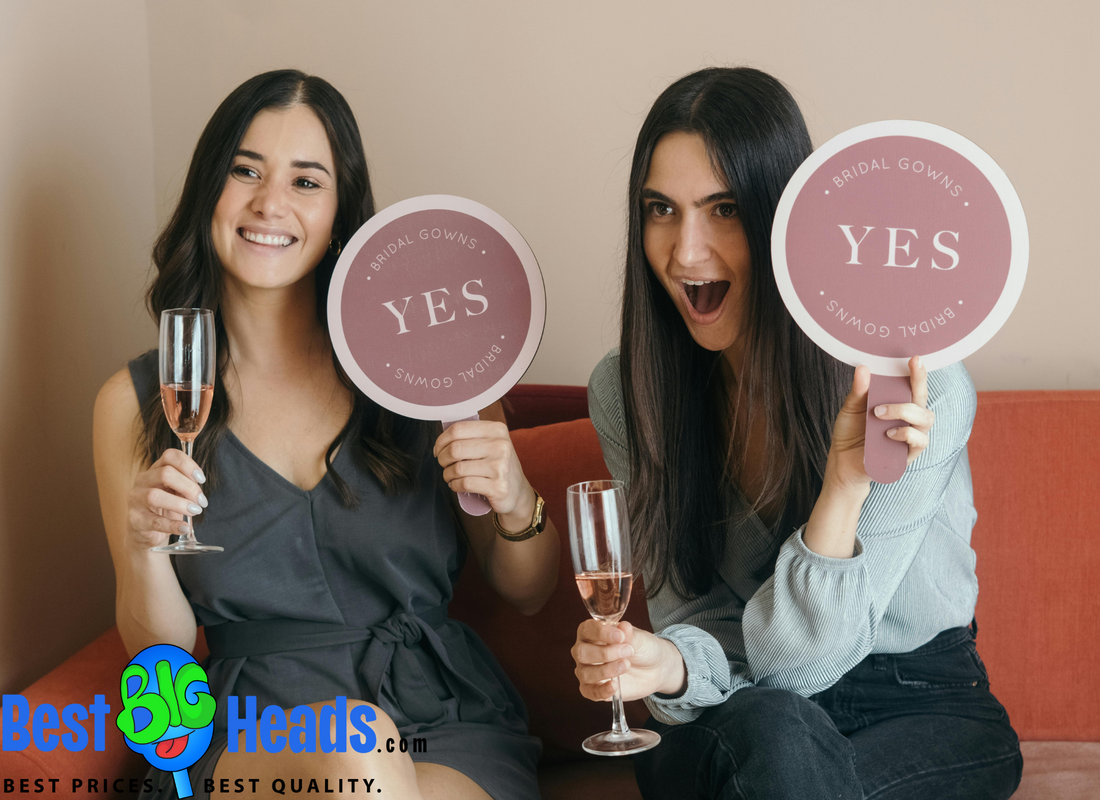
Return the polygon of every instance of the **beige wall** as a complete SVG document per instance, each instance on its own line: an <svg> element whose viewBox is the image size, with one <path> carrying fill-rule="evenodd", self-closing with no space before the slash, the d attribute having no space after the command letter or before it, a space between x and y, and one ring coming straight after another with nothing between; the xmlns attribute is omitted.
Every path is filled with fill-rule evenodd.
<svg viewBox="0 0 1100 800"><path fill-rule="evenodd" d="M6 79L0 88L0 302L0 635L0 689L17 689L110 623L111 574L94 497L88 421L95 388L154 337L138 306L152 237L173 205L197 137L218 102L238 83L259 71L291 65L322 75L343 91L359 117L380 206L421 193L466 195L499 210L523 232L540 259L548 291L549 314L543 346L525 381L580 384L616 337L624 191L633 141L651 101L672 79L702 66L745 63L770 71L793 88L818 143L855 124L897 116L950 126L986 148L1013 180L1029 219L1032 251L1028 282L1014 315L991 343L966 361L979 389L1100 388L1100 346L1092 327L1100 282L1091 237L1100 206L1094 188L1100 181L1093 143L1100 119L1095 97L1100 53L1089 37L1100 27L1100 6L1061 2L1040 12L1033 2L737 2L733 0L521 3L509 2L291 2L287 0L79 3L0 1L0 58Z"/></svg>
<svg viewBox="0 0 1100 800"><path fill-rule="evenodd" d="M154 342L139 302L156 221L153 203L153 140L145 11L140 2L3 2L0 6L0 255L0 691L17 691L113 624L114 580L99 513L92 464L90 425L93 399L104 379L119 367L127 355Z"/></svg>
<svg viewBox="0 0 1100 800"><path fill-rule="evenodd" d="M748 64L774 73L794 91L817 144L854 125L886 118L913 118L945 125L976 141L1000 163L1017 188L1030 224L1032 255L1028 282L1015 312L998 336L966 362L979 389L1100 388L1100 343L1087 321L1100 294L1100 270L1087 234L1100 208L1095 189L1100 178L1093 140L1100 124L1095 81L1100 72L1100 53L1090 38L1100 27L1100 5L1057 1L1043 11L1023 0L992 2L739 2L735 0L584 2L329 2L309 5L286 1L202 2L149 5L158 220L174 200L198 134L218 101L239 82L260 71L292 65L324 76L345 93L361 124L380 206L425 192L468 195L498 210L522 231L540 260L548 292L548 318L543 345L525 381L585 384L592 367L616 339L623 200L633 141L652 100L673 78L707 65Z"/></svg>

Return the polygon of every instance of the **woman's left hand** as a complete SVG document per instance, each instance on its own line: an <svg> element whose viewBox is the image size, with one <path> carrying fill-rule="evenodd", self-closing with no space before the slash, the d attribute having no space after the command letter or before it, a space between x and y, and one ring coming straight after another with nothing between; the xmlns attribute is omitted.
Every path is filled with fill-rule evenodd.
<svg viewBox="0 0 1100 800"><path fill-rule="evenodd" d="M433 453L444 470L443 477L453 491L477 494L485 497L504 525L506 517L514 516L522 519L525 526L534 512L535 492L525 477L505 424L501 422L482 420L456 422L444 431L436 441Z"/></svg>
<svg viewBox="0 0 1100 800"><path fill-rule="evenodd" d="M835 479L844 485L861 486L869 485L870 479L863 466L868 391L871 377L868 368L860 365L856 371L851 390L835 422L829 460ZM885 420L900 420L910 424L888 429L887 434L896 441L904 441L908 446L907 465L912 463L928 446L930 430L935 420L935 413L928 409L927 373L917 356L909 360L912 401L908 403L883 405L875 409L876 416Z"/></svg>

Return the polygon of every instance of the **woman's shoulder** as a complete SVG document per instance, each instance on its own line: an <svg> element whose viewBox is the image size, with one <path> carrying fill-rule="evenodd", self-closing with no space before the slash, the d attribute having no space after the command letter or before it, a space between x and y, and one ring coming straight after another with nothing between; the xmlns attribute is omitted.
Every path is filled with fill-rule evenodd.
<svg viewBox="0 0 1100 800"><path fill-rule="evenodd" d="M950 403L976 404L976 390L964 363L960 361L928 373L929 397L929 402Z"/></svg>
<svg viewBox="0 0 1100 800"><path fill-rule="evenodd" d="M157 359L158 350L154 348L129 361L127 365L109 377L100 389L96 397L93 414L93 438L97 447L131 451L139 435L142 405L151 394L159 393L159 369Z"/></svg>
<svg viewBox="0 0 1100 800"><path fill-rule="evenodd" d="M591 373L588 385L590 394L594 391L601 396L611 394L619 394L621 402L621 381L619 348L615 347L603 356Z"/></svg>
<svg viewBox="0 0 1100 800"><path fill-rule="evenodd" d="M131 373L128 368L123 368L112 374L101 387L96 398L96 408L103 406L113 408L126 405L128 400L135 405L137 400Z"/></svg>
<svg viewBox="0 0 1100 800"><path fill-rule="evenodd" d="M623 404L619 355L619 348L615 347L607 353L595 367L588 382L588 392L589 414L594 426L601 435L615 434L617 440L625 434L625 425L623 417Z"/></svg>
<svg viewBox="0 0 1100 800"><path fill-rule="evenodd" d="M130 368L123 368L112 375L101 387L96 397L93 413L93 447L97 460L103 456L118 456L131 454L137 438L140 419L140 406Z"/></svg>
<svg viewBox="0 0 1100 800"><path fill-rule="evenodd" d="M159 367L157 359L158 350L153 348L128 361L127 365L110 376L100 389L96 399L96 407L104 406L104 410L125 407L139 407L149 393L159 392Z"/></svg>
<svg viewBox="0 0 1100 800"><path fill-rule="evenodd" d="M157 348L153 348L130 360L125 371L130 375L133 388L140 403L144 403L148 397L159 392L159 375L158 352Z"/></svg>
<svg viewBox="0 0 1100 800"><path fill-rule="evenodd" d="M973 423L977 407L976 390L969 374L961 361L928 373L928 406L936 415L927 450L922 458L925 463L937 463L950 456L967 443Z"/></svg>

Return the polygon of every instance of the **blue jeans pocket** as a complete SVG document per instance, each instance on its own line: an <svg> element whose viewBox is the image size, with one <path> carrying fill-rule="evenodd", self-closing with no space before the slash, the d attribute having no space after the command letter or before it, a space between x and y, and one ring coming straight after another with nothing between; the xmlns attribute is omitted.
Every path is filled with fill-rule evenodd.
<svg viewBox="0 0 1100 800"><path fill-rule="evenodd" d="M895 656L895 676L899 685L915 688L928 689L988 686L988 677L983 663L978 655L974 641L968 638L953 646L933 652L917 652Z"/></svg>

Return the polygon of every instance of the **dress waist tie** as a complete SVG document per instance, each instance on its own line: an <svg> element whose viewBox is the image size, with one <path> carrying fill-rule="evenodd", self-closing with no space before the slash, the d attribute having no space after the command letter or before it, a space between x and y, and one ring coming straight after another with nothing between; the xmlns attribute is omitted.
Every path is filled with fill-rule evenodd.
<svg viewBox="0 0 1100 800"><path fill-rule="evenodd" d="M506 710L508 703L503 693L494 698L455 668L444 644L435 628L447 621L447 607L443 605L424 612L412 613L401 611L378 625L367 628L352 628L341 624L289 619L269 619L222 623L204 629L212 659L230 659L296 651L368 641L366 652L358 668L358 676L367 685L375 701L392 719L403 735L448 722L491 722ZM417 656L417 650L435 657L426 659ZM440 683L449 696L439 697Z"/></svg>

